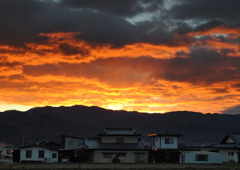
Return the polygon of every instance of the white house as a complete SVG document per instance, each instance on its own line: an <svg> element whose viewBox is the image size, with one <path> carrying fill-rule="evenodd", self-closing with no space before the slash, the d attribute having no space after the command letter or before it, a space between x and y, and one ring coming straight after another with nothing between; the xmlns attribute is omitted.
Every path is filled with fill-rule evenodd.
<svg viewBox="0 0 240 170"><path fill-rule="evenodd" d="M225 135L225 136L218 145L214 145L213 147L218 149L220 151L218 152L222 154L222 161L225 162L238 162L238 153L240 149L240 133L236 132L229 132L229 133Z"/></svg>
<svg viewBox="0 0 240 170"><path fill-rule="evenodd" d="M183 151L181 152L180 163L217 163L221 164L222 162L222 154L214 152L198 151Z"/></svg>
<svg viewBox="0 0 240 170"><path fill-rule="evenodd" d="M61 135L61 148L64 149L74 149L78 148L78 147L83 145L84 139L84 138L74 136L66 135Z"/></svg>
<svg viewBox="0 0 240 170"><path fill-rule="evenodd" d="M178 147L178 138L183 135L181 134L171 134L166 133L162 134L148 134L148 136L152 138L152 155L153 153L154 162L163 163L163 162L174 163L179 163L180 161L180 153L181 153Z"/></svg>
<svg viewBox="0 0 240 170"><path fill-rule="evenodd" d="M178 149L178 138L183 135L181 134L149 134L148 136L152 138L152 150L171 149Z"/></svg>
<svg viewBox="0 0 240 170"><path fill-rule="evenodd" d="M40 145L33 145L29 146L26 146L18 148L20 149L20 162L40 162L51 163L58 162L58 151L57 149L53 149L46 146Z"/></svg>
<svg viewBox="0 0 240 170"><path fill-rule="evenodd" d="M92 138L86 138L85 143L88 149L86 149L87 152L92 151L92 160L93 162L102 163L111 163L118 160L119 161L123 163L147 163L148 161L148 153L149 149L146 146L144 142L144 141L138 137L142 135L134 130L135 129L129 128L104 128L98 135L98 137Z"/></svg>

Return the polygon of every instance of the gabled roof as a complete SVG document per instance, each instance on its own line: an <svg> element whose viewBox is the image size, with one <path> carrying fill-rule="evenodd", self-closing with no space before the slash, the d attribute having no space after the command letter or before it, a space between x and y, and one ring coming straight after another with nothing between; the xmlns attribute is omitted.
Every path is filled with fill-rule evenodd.
<svg viewBox="0 0 240 170"><path fill-rule="evenodd" d="M14 146L14 145L6 143L7 142L0 142L0 145L3 146Z"/></svg>
<svg viewBox="0 0 240 170"><path fill-rule="evenodd" d="M148 134L149 137L162 136L184 136L181 134Z"/></svg>
<svg viewBox="0 0 240 170"><path fill-rule="evenodd" d="M134 130L136 129L130 128L105 128L97 135L102 136L140 136L142 135Z"/></svg>
<svg viewBox="0 0 240 170"><path fill-rule="evenodd" d="M218 145L214 145L213 147L222 148L240 148L240 132L228 132ZM226 143L226 141L230 138L233 142L234 143Z"/></svg>
<svg viewBox="0 0 240 170"><path fill-rule="evenodd" d="M47 146L43 145L29 145L27 146L19 147L20 149L27 148L38 147L52 150L58 150L58 149Z"/></svg>
<svg viewBox="0 0 240 170"><path fill-rule="evenodd" d="M85 144L88 148L89 149L106 150L141 150L148 149L146 145L143 140L139 139L138 138L138 143L102 143L99 137L95 137L97 138L86 138L85 143Z"/></svg>

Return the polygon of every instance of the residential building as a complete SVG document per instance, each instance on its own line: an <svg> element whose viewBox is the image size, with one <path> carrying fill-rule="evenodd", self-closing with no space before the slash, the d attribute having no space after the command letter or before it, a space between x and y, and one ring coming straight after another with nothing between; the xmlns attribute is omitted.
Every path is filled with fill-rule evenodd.
<svg viewBox="0 0 240 170"><path fill-rule="evenodd" d="M148 136L152 138L152 153L154 160L154 162L164 163L166 162L179 163L180 161L180 153L181 153L178 147L178 138L183 135L181 134L171 134L166 133L162 134L149 134Z"/></svg>
<svg viewBox="0 0 240 170"><path fill-rule="evenodd" d="M61 135L61 148L64 149L75 149L83 145L84 141L84 138L74 136L66 135Z"/></svg>
<svg viewBox="0 0 240 170"><path fill-rule="evenodd" d="M5 142L0 142L0 158L12 158L13 145L11 144L9 144Z"/></svg>
<svg viewBox="0 0 240 170"><path fill-rule="evenodd" d="M238 162L238 153L240 149L240 133L238 132L228 132L220 142L219 144L212 146L215 148L217 148L222 155L222 161L225 162Z"/></svg>
<svg viewBox="0 0 240 170"><path fill-rule="evenodd" d="M86 138L85 143L87 149L85 149L85 150L87 154L90 158L88 160L93 162L102 163L110 163L114 162L129 163L147 163L148 161L148 152L149 150L143 140L139 137L142 135L134 130L136 129L130 128L104 128L98 135L98 137L90 138Z"/></svg>
<svg viewBox="0 0 240 170"><path fill-rule="evenodd" d="M222 154L215 152L199 151L183 151L181 152L180 163L202 163L200 164L205 163L217 163L221 164L222 162Z"/></svg>
<svg viewBox="0 0 240 170"><path fill-rule="evenodd" d="M49 146L39 145L29 145L31 146L26 146L18 148L20 149L20 162L40 162L51 163L58 162L58 150L53 148L47 147Z"/></svg>

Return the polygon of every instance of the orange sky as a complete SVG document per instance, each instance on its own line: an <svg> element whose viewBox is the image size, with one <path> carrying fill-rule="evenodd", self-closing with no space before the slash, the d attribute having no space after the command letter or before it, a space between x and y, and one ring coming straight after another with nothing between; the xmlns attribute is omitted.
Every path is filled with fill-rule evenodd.
<svg viewBox="0 0 240 170"><path fill-rule="evenodd" d="M237 43L220 42L218 38L213 38L204 42L197 39L189 44L181 44L173 46L163 45L155 45L147 43L135 43L116 48L110 44L92 43L79 39L74 36L82 33L76 32L60 32L58 33L42 33L38 35L48 37L48 40L38 43L26 43L27 48L16 47L7 45L1 45L0 48L2 54L0 58L1 96L0 106L2 111L10 109L25 110L37 106L66 106L77 105L98 106L109 109L121 109L131 111L147 112L151 113L158 112L162 113L171 111L182 110L186 110L207 113L213 113L220 112L235 105L239 104L240 99L239 80L240 74L235 74L236 70L239 72L239 68L234 67L230 62L233 57L240 57ZM224 48L228 48L233 51L224 57L229 58L228 63L222 63L208 66L208 70L213 69L221 74L218 75L205 74L201 75L197 74L190 78L184 81L177 78L169 78L161 75L168 74L168 71L173 72L173 76L182 76L186 73L199 69L197 65L190 65L184 69L178 68L177 63L171 64L172 59L176 58L180 60L191 60L190 54L204 47L208 51L215 50L220 53ZM221 34L239 36L239 30L215 29L204 32L188 33L190 37L206 35ZM229 79L218 81L210 81L218 76L227 76L220 73L225 71L234 72L235 79ZM182 53L182 55L175 55L178 53ZM210 57L205 60L211 60Z"/></svg>
<svg viewBox="0 0 240 170"><path fill-rule="evenodd" d="M239 11L240 1L229 2L212 0L200 1L184 0L180 2L164 0L139 1L125 0L100 1L56 0L1 0L0 6L0 112L7 110L27 110L33 107L46 106L69 106L76 105L97 106L109 109L145 112L152 113L161 113L184 110L206 113L217 113L240 114L240 32Z"/></svg>

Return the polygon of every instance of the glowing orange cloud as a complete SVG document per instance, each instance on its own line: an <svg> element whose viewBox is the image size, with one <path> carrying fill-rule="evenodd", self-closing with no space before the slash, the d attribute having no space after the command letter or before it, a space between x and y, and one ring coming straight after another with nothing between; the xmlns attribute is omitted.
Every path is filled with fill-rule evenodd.
<svg viewBox="0 0 240 170"><path fill-rule="evenodd" d="M168 67L169 62L176 58L182 57L188 59L188 55L192 53L192 46L202 46L208 49L213 49L222 54L222 50L227 48L233 51L228 53L227 57L236 57L240 56L237 43L222 42L216 38L204 41L196 40L190 43L179 43L179 45L171 46L162 44L156 45L148 43L140 43L130 44L117 48L110 44L102 44L90 42L76 38L79 33L61 33L42 33L38 35L48 37L48 40L44 42L26 43L26 48L7 46L0 46L1 53L0 62L0 103L6 110L6 105L16 104L31 107L48 105L55 106L66 105L66 106L79 104L90 106L94 105L110 109L122 109L131 111L136 110L142 112L165 112L177 110L186 110L197 111L205 113L210 112L214 113L239 104L240 98L240 89L236 87L238 74L234 74L237 79L215 82L213 82L210 86L200 82L194 83L167 79L164 75L171 71L175 72L174 76L180 76L186 72L190 72L193 66L189 65L189 69L179 70L176 68ZM187 36L193 37L197 35L226 34L230 40L239 35L239 29L227 28L221 26L210 30L189 33ZM237 73L238 68L231 65L222 65L213 69L224 70L230 70ZM151 65L146 62L150 59L159 59L160 62L155 66L153 61ZM143 56L147 57L147 60L134 60ZM203 76L209 76L208 75L195 75L196 79L200 79ZM132 59L131 63L122 62L126 59ZM181 52L181 56L176 54Z"/></svg>

